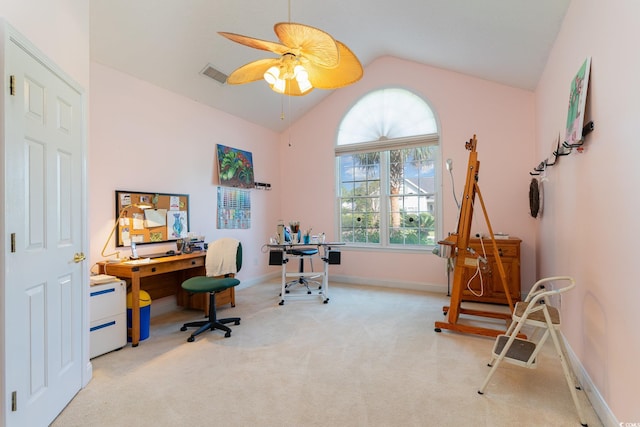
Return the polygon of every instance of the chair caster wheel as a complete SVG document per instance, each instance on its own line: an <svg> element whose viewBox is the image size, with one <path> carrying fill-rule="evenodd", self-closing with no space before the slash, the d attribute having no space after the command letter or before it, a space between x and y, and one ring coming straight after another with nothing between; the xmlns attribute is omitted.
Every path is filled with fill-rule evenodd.
<svg viewBox="0 0 640 427"><path fill-rule="evenodd" d="M194 342L195 338L192 336L190 336L187 340L187 342Z"/></svg>
<svg viewBox="0 0 640 427"><path fill-rule="evenodd" d="M287 294L291 292L288 290L286 290L285 293L287 293Z"/></svg>
<svg viewBox="0 0 640 427"><path fill-rule="evenodd" d="M279 302L279 305L282 305L280 306L284 305L284 300L283 300Z"/></svg>
<svg viewBox="0 0 640 427"><path fill-rule="evenodd" d="M186 331L187 329L188 328L184 326L179 329L182 331Z"/></svg>
<svg viewBox="0 0 640 427"><path fill-rule="evenodd" d="M236 325L240 325L240 320L238 320L233 323Z"/></svg>
<svg viewBox="0 0 640 427"><path fill-rule="evenodd" d="M313 293L310 291L308 291L307 294L310 295Z"/></svg>
<svg viewBox="0 0 640 427"><path fill-rule="evenodd" d="M441 332L441 328L435 328L434 331L440 333Z"/></svg>
<svg viewBox="0 0 640 427"><path fill-rule="evenodd" d="M483 395L484 393L480 391L477 391L478 394Z"/></svg>
<svg viewBox="0 0 640 427"><path fill-rule="evenodd" d="M225 334L225 338L227 338L231 336L231 332L226 332Z"/></svg>
<svg viewBox="0 0 640 427"><path fill-rule="evenodd" d="M328 298L324 300L323 303L326 304L330 301L329 300Z"/></svg>

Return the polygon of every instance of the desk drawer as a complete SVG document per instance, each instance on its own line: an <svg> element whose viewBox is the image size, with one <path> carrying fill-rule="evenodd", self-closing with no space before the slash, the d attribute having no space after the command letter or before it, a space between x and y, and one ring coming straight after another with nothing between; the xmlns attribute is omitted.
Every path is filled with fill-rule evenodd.
<svg viewBox="0 0 640 427"><path fill-rule="evenodd" d="M519 257L519 245L511 244L504 244L501 240L497 240L498 253L503 257ZM478 243L472 242L470 245L471 248L476 251L479 255L483 255L483 253L490 257L494 255L494 248L492 242L489 240L482 242L484 243L484 247Z"/></svg>
<svg viewBox="0 0 640 427"><path fill-rule="evenodd" d="M137 265L140 277L150 276L169 272L186 270L194 268L204 267L205 263L204 257L196 257L198 258L193 258L178 260L174 260L171 262L152 262L148 264L141 264Z"/></svg>
<svg viewBox="0 0 640 427"><path fill-rule="evenodd" d="M90 291L89 309L90 311L90 320L93 321L126 312L126 285L124 281L117 280L113 282L91 286Z"/></svg>
<svg viewBox="0 0 640 427"><path fill-rule="evenodd" d="M126 316L123 311L122 313L93 321L90 325L90 358L92 358L123 347L127 344L127 335Z"/></svg>

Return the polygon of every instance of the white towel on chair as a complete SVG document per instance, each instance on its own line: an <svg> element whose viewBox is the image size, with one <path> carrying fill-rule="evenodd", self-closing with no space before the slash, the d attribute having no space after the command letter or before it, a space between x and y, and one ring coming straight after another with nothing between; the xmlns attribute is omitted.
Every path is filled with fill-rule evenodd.
<svg viewBox="0 0 640 427"><path fill-rule="evenodd" d="M227 274L233 274L237 273L236 258L239 241L232 238L221 238L209 244L205 260L206 273L208 277L219 276Z"/></svg>

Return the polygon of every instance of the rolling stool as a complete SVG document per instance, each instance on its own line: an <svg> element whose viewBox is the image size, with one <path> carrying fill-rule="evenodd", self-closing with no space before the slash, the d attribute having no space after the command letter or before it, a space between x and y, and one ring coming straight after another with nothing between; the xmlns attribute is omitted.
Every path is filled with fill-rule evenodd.
<svg viewBox="0 0 640 427"><path fill-rule="evenodd" d="M311 257L314 255L318 254L318 249L309 247L307 248L291 248L286 251L287 254L299 257L299 273L304 273L304 257ZM308 295L312 293L309 287L309 280L305 277L301 276L295 280L288 282L285 286L285 292L289 294L289 289L293 286L297 284L303 285L306 287ZM312 258L309 258L312 273L313 271L313 267ZM319 288L320 290L322 286L320 284Z"/></svg>

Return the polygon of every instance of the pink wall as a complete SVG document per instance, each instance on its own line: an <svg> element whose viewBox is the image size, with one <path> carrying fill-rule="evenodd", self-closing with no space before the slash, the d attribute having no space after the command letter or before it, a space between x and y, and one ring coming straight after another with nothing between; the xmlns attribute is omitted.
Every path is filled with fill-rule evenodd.
<svg viewBox="0 0 640 427"><path fill-rule="evenodd" d="M637 306L640 295L633 258L637 245L634 239L640 235L636 184L640 181L638 131L639 105L636 98L640 90L640 58L637 54L637 42L640 38L640 3L628 0L599 1L595 0L573 0L568 11L536 93L536 160L540 161L548 154L551 143L564 127L571 80L586 57L592 56L591 74L587 103L587 118L594 121L596 130L586 138L585 153L562 157L558 164L549 169L544 189L546 209L538 223L537 243L538 271L540 276L568 274L577 278L577 288L563 300L563 330L568 341L584 367L596 390L602 397L619 422L638 422L640 418L637 387L640 382L638 359L640 355L640 311Z"/></svg>
<svg viewBox="0 0 640 427"><path fill-rule="evenodd" d="M522 271L523 289L533 282L535 268L535 222L529 215L528 192L534 147L534 97L533 93L452 72L391 57L382 57L366 67L364 79L354 85L334 92L290 129L292 146L288 145L289 135L286 131L281 137L282 158L301 159L290 164L282 174L283 199L282 207L285 220L298 219L306 226L335 238L335 163L334 148L338 124L347 111L359 98L376 89L395 86L414 91L430 104L439 121L442 140L442 159L453 158L456 187L459 198L464 186L468 156L463 144L476 134L478 139L478 153L481 164L479 183L494 232L501 231L522 238ZM444 260L430 253L418 252L385 252L344 248L343 265L332 267L333 273L349 281L366 283L401 284L421 289L433 288L442 290L446 289L446 273ZM444 233L455 231L458 215L451 190L449 177L445 175L443 181ZM487 233L481 209L477 208L472 233Z"/></svg>
<svg viewBox="0 0 640 427"><path fill-rule="evenodd" d="M102 259L100 253L114 222L114 189L190 194L190 230L206 236L208 241L225 236L232 236L242 241L244 250L244 263L240 278L255 278L269 273L261 247L274 232L279 210L280 199L278 185L271 191L251 190L252 222L249 230L220 230L216 228L217 171L215 149L217 143L253 152L255 178L261 182L275 183L278 179L278 134L159 88L96 63L91 63L91 136L88 165L90 186L89 197L89 230L92 264ZM140 255L165 249L165 245L139 246ZM108 248L114 249L112 240Z"/></svg>

